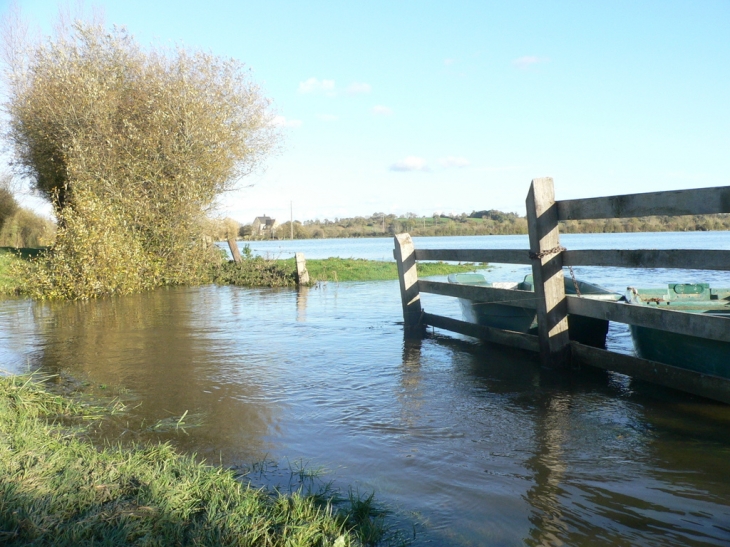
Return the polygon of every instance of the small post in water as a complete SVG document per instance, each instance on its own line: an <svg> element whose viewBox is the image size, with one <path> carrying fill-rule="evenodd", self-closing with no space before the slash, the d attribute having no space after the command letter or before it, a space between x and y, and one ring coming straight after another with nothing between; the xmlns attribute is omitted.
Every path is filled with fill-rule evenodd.
<svg viewBox="0 0 730 547"><path fill-rule="evenodd" d="M233 259L235 263L241 263L242 259L239 250L236 240L232 237L228 237L228 243Z"/></svg>
<svg viewBox="0 0 730 547"><path fill-rule="evenodd" d="M410 235L405 233L396 235L394 239L395 246L394 255L397 265L402 301L405 333L407 337L421 336L423 328L420 317L422 313L415 256L415 249Z"/></svg>
<svg viewBox="0 0 730 547"><path fill-rule="evenodd" d="M567 316L567 305L562 268L562 249L559 242L558 215L554 195L553 178L539 178L532 181L526 202L527 219L535 294L537 298L537 312L538 334L542 364L548 367L565 367L569 362L570 345Z"/></svg>
<svg viewBox="0 0 730 547"><path fill-rule="evenodd" d="M303 253L297 252L295 255L296 266L297 276L297 285L308 285L310 281L308 272L306 266L306 261Z"/></svg>

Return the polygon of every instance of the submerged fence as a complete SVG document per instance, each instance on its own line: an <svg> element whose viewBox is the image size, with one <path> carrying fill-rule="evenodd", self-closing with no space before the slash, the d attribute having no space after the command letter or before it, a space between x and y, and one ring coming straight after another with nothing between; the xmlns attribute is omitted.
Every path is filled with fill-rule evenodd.
<svg viewBox="0 0 730 547"><path fill-rule="evenodd" d="M567 314L612 321L730 343L730 318L668 310L617 302L595 300L565 294L562 266L612 266L616 267L730 270L730 251L712 250L567 250L560 246L558 222L562 220L605 219L661 215L670 216L730 213L730 186L726 187L647 193L561 201L554 200L554 186L551 177L532 180L526 202L530 250L481 249L465 250L443 249L416 249L410 235L396 235L394 255L398 266L405 330L407 336L420 336L427 325L539 353L543 365L553 367L586 364L706 397L730 403L730 380L724 378L585 345L569 339ZM417 274L417 260L484 262L532 265L534 293L493 287L471 286L420 280ZM482 303L495 302L537 310L538 335L503 330L427 313L421 307L420 292L463 298Z"/></svg>

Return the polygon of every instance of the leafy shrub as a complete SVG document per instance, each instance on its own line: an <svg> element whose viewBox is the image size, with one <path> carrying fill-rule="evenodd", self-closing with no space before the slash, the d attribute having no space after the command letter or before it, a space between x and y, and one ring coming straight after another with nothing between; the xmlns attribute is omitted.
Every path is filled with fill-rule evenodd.
<svg viewBox="0 0 730 547"><path fill-rule="evenodd" d="M254 287L258 286L267 287L296 287L296 274L293 264L288 264L272 260L267 260L259 256L245 258L240 264L230 261L222 262L212 268L211 276L216 283L237 285Z"/></svg>
<svg viewBox="0 0 730 547"><path fill-rule="evenodd" d="M105 30L102 26L78 22L45 43L31 45L16 54L8 79L10 124L8 134L20 174L30 177L37 189L53 203L59 226L56 242L48 254L30 266L27 288L35 296L78 298L127 293L162 285L198 282L206 278L209 260L216 255L201 243L205 215L219 195L258 165L277 140L268 103L241 63L179 48L174 50L142 49L124 29Z"/></svg>

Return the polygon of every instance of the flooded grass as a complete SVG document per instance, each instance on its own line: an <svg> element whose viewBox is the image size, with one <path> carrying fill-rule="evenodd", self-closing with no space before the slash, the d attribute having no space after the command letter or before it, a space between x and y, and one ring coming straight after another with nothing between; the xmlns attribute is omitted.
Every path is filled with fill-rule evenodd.
<svg viewBox="0 0 730 547"><path fill-rule="evenodd" d="M83 404L75 399L52 393L31 377L12 376L0 378L0 543L4 545L189 545L344 546L405 544L399 535L387 532L383 511L377 508L372 496L339 495L327 485L317 488L311 479L319 474L300 466L292 469L292 476L301 478L289 492L254 487L238 474L196 461L194 455L180 455L168 444L94 447L84 436L85 431L111 409Z"/></svg>

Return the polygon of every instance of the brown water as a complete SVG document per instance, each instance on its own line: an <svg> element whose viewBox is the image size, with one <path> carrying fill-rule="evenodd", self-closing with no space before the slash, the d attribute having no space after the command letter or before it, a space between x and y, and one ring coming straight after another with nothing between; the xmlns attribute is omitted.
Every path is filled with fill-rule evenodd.
<svg viewBox="0 0 730 547"><path fill-rule="evenodd" d="M148 438L169 441L214 463L237 467L266 459L274 471L258 480L276 482L286 476L275 471L301 465L324 466L336 486L370 492L395 511L395 521L416 523L416 545L730 545L730 407L637 383L624 376L586 371L570 375L542 371L531 356L437 333L420 342L403 341L397 282L331 284L301 292L221 287L181 288L83 304L0 301L0 362L5 370L37 369L88 382L87 389L112 392L123 386L131 409L104 433L111 439ZM435 299L426 306L429 311L459 316L457 302ZM175 422L187 411L184 423L201 427L161 428L160 421ZM626 343L621 331L613 330L614 344ZM142 422L147 432L133 434Z"/></svg>

